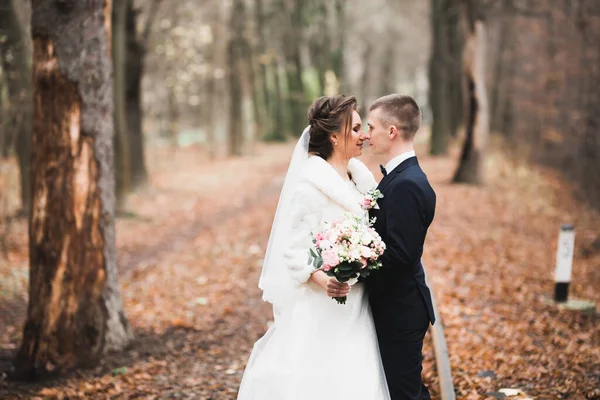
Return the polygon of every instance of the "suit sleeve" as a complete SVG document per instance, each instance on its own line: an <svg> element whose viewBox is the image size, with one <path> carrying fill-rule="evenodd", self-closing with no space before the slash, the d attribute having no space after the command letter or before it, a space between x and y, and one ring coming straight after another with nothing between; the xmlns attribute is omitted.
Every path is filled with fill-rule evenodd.
<svg viewBox="0 0 600 400"><path fill-rule="evenodd" d="M308 263L309 253L309 248L313 245L311 233L318 228L320 219L318 214L312 211L312 207L310 207L309 196L305 193L296 193L290 212L290 219L291 225L287 245L284 251L284 257L286 265L294 281L299 285L307 281L314 270L313 266Z"/></svg>
<svg viewBox="0 0 600 400"><path fill-rule="evenodd" d="M415 264L420 258L422 254L422 247L425 230L422 209L422 201L423 197L421 189L412 181L402 181L395 185L387 196L386 203L387 208L385 217L388 234L386 244L387 248L382 256L383 265L402 266L407 266Z"/></svg>

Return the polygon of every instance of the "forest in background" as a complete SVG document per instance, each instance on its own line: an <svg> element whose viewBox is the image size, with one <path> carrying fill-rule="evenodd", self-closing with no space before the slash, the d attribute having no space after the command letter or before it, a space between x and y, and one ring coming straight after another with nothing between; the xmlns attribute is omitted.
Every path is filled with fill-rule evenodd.
<svg viewBox="0 0 600 400"><path fill-rule="evenodd" d="M464 136L466 173L457 171L457 179L478 180L477 153L484 152L490 137L498 137L511 155L554 167L576 182L581 194L598 206L600 199L600 184L594 174L599 163L598 106L599 33L600 4L591 1L441 0L423 1L401 0L254 0L202 1L126 0L113 6L112 37L115 95L115 141L119 195L129 192L147 179L144 143L154 141L175 147L200 142L210 158L251 153L256 140L281 140L298 135L306 124L306 107L319 95L341 93L356 95L364 109L378 96L397 91L414 96L424 109L425 121L432 125L431 154L447 154L448 143ZM22 203L26 206L30 195L26 182L32 122L31 83L32 50L29 2L5 1L0 11L1 95L0 153L4 158L16 154L22 175Z"/></svg>

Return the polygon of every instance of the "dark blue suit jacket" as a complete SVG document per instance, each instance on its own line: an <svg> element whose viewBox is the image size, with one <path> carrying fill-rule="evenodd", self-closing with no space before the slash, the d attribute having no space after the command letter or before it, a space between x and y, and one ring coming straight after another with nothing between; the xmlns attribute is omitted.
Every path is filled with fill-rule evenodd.
<svg viewBox="0 0 600 400"><path fill-rule="evenodd" d="M411 157L403 162L383 178L378 187L384 197L378 200L379 210L372 209L369 216L377 218L374 227L388 247L381 258L383 265L381 269L370 274L366 282L372 312L379 336L392 335L399 330L422 329L435 321L430 291L425 282L425 277L421 259L426 233L434 217L436 201L436 195L419 165L416 157Z"/></svg>

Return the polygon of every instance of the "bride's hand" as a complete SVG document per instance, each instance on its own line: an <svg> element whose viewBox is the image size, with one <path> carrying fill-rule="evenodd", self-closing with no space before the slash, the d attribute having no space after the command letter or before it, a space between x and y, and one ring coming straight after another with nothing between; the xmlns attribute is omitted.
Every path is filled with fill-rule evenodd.
<svg viewBox="0 0 600 400"><path fill-rule="evenodd" d="M341 283L333 277L329 277L326 273L321 270L318 270L311 275L311 280L317 284L324 289L329 297L342 297L347 296L350 290L350 286L346 283Z"/></svg>

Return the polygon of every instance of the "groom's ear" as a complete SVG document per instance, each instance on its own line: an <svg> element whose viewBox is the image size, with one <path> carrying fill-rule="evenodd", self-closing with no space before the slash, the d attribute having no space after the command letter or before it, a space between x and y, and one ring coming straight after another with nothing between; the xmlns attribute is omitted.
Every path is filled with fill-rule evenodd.
<svg viewBox="0 0 600 400"><path fill-rule="evenodd" d="M399 132L395 125L390 125L388 129L388 133L390 140L392 140L396 138L399 134Z"/></svg>

